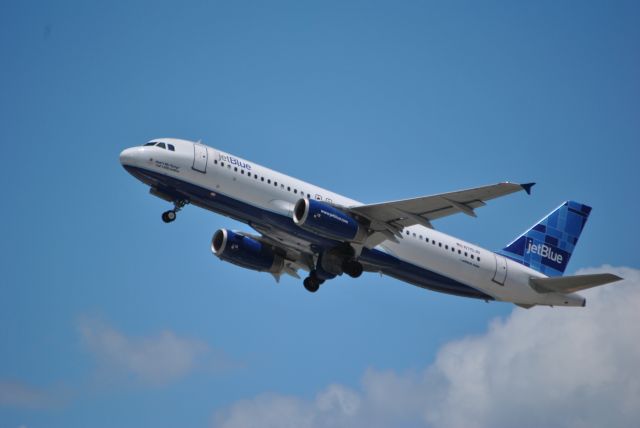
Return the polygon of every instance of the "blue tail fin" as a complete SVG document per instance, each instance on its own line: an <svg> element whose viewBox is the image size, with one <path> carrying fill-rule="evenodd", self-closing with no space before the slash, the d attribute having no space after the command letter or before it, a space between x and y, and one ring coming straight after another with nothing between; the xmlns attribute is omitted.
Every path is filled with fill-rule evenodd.
<svg viewBox="0 0 640 428"><path fill-rule="evenodd" d="M591 207L572 201L567 201L560 206L531 228L512 242L498 253L551 277L563 275L579 237L591 211Z"/></svg>

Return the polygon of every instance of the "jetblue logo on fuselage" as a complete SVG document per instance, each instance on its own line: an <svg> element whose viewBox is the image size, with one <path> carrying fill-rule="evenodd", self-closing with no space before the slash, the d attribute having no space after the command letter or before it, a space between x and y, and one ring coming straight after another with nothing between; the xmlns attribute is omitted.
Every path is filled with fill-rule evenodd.
<svg viewBox="0 0 640 428"><path fill-rule="evenodd" d="M526 249L526 253L532 253L540 255L542 257L562 265L564 257L558 251L554 251L554 248L546 244L535 244L532 240L528 240Z"/></svg>
<svg viewBox="0 0 640 428"><path fill-rule="evenodd" d="M237 167L243 168L250 171L252 166L248 163L242 161L232 156L221 154L219 154L219 161L223 161L227 162L232 165L239 166Z"/></svg>

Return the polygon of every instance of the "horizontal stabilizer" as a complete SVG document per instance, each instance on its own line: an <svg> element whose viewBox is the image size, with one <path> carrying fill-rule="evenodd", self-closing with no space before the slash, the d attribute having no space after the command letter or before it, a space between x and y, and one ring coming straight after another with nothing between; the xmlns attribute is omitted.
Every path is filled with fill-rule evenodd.
<svg viewBox="0 0 640 428"><path fill-rule="evenodd" d="M571 293L621 280L623 279L608 272L603 274L594 274L544 278L530 278L530 284L535 290L542 293L554 292L565 293Z"/></svg>

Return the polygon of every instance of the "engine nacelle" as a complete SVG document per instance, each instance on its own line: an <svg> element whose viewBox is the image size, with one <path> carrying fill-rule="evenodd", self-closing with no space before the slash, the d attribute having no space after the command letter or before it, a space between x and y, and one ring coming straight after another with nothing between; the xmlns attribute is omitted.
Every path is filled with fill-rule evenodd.
<svg viewBox="0 0 640 428"><path fill-rule="evenodd" d="M295 224L305 229L325 237L342 241L357 241L363 238L364 232L359 223L349 215L327 203L311 199L300 199L295 205L293 212L293 219Z"/></svg>
<svg viewBox="0 0 640 428"><path fill-rule="evenodd" d="M283 257L275 253L272 248L253 238L225 229L219 229L214 233L211 243L211 251L222 260L226 261L245 268L257 271L264 272L278 273L284 268L284 261Z"/></svg>

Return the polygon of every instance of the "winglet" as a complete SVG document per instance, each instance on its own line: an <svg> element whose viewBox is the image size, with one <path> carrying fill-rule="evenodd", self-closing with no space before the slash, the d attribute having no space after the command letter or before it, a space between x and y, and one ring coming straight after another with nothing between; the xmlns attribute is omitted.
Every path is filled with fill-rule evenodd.
<svg viewBox="0 0 640 428"><path fill-rule="evenodd" d="M528 183L520 184L520 185L525 191L529 196L531 193L531 188L537 183L533 182L530 182L532 183Z"/></svg>

